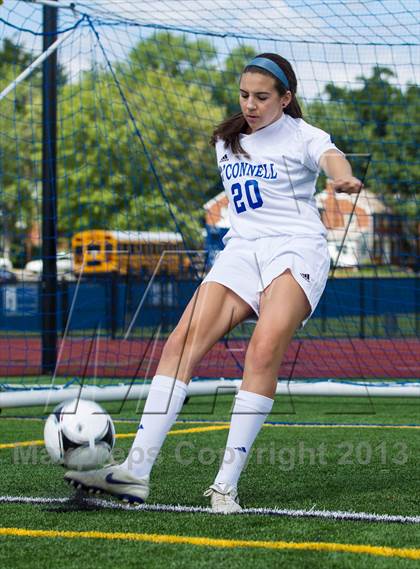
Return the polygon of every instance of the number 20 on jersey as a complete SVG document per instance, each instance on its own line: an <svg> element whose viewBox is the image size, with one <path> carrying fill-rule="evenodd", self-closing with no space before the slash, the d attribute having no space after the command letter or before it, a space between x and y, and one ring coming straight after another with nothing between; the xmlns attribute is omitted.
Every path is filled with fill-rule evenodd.
<svg viewBox="0 0 420 569"><path fill-rule="evenodd" d="M242 213L248 209L259 209L263 204L263 200L261 196L257 180L247 180L243 185L239 183L235 183L231 186L231 190L233 201L236 211L238 214Z"/></svg>

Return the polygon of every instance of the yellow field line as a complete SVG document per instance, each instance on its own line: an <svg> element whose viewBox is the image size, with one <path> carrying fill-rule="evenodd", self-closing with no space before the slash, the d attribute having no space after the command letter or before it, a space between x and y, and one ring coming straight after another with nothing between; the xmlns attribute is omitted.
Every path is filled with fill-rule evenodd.
<svg viewBox="0 0 420 569"><path fill-rule="evenodd" d="M293 427L312 428L384 428L402 429L420 428L416 426L393 426L361 425L322 425L284 424L278 425L264 424L263 428L274 428L285 427L289 428ZM215 431L224 430L228 429L230 424L226 422L221 425L219 421L218 424L204 427L194 427L183 429L177 429L168 433L170 435L174 435L195 433ZM35 446L40 446L44 444L44 440L40 440L25 441L10 443L4 443L0 444L0 450L18 447ZM135 437L136 433L123 433L116 435L116 438L122 439Z"/></svg>
<svg viewBox="0 0 420 569"><path fill-rule="evenodd" d="M182 429L178 429L173 431L169 431L167 435L174 435L195 433L204 432L223 430L229 429L229 424L225 425L221 425L213 426L201 427ZM125 433L121 434L117 434L115 438L130 438L134 437L137 433Z"/></svg>
<svg viewBox="0 0 420 569"><path fill-rule="evenodd" d="M221 548L255 548L280 550L284 549L366 554L385 557L397 557L416 560L420 559L420 549L398 548L357 544L345 544L330 542L300 542L218 539L206 537L181 536L175 535L134 533L86 531L31 530L27 528L0 528L0 536L32 537L51 538L88 539L121 540L147 542L159 544L182 544L198 546Z"/></svg>
<svg viewBox="0 0 420 569"><path fill-rule="evenodd" d="M168 434L174 435L186 433L195 433L213 431L224 430L229 429L230 425L230 423L226 423L223 425L215 425L203 427L192 427L185 429L179 429L172 431L171 430Z"/></svg>
<svg viewBox="0 0 420 569"><path fill-rule="evenodd" d="M5 449L18 447L33 446L39 446L44 444L44 440L35 440L31 441L26 441L11 443L6 443L0 444L0 450Z"/></svg>

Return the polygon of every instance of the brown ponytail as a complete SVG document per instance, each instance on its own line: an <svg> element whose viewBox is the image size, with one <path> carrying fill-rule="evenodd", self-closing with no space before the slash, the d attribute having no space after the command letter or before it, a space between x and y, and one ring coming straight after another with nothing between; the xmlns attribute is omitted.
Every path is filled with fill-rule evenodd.
<svg viewBox="0 0 420 569"><path fill-rule="evenodd" d="M243 112L239 112L225 120L216 127L210 141L213 146L219 140L223 140L226 148L230 147L233 153L247 155L240 143L240 134L246 132L248 125L242 113ZM268 53L264 53L256 56L273 60L284 72L289 82L289 89L292 95L291 101L284 109L284 113L289 115L294 118L302 118L302 111L296 97L297 85L297 79L291 64L284 58L276 54ZM275 79L275 87L280 97L285 95L288 89L283 84L280 80L268 71L259 67L253 66L246 66L243 72L257 72Z"/></svg>

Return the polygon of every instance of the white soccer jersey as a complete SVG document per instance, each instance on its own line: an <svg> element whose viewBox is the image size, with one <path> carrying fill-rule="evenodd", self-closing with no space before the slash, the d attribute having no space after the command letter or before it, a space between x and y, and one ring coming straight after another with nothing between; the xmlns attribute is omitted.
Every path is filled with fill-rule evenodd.
<svg viewBox="0 0 420 569"><path fill-rule="evenodd" d="M314 197L316 181L319 169L319 159L324 152L331 149L338 150L327 133L306 123L303 119L295 119L284 113L281 118L260 130L248 135L241 135L241 145L251 158L233 154L230 148L225 148L224 142L220 140L216 143L217 160L225 190L229 200L229 215L231 227L224 241L234 237L249 239L277 235L326 235L326 230L319 216Z"/></svg>

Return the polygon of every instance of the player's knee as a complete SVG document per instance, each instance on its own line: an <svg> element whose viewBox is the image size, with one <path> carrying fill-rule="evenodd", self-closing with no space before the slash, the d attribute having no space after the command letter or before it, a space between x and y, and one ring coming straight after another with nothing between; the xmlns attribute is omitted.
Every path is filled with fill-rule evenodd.
<svg viewBox="0 0 420 569"><path fill-rule="evenodd" d="M278 346L268 338L259 338L251 341L248 347L246 358L246 363L247 367L252 369L256 372L263 371L270 368L273 364L273 362L277 357Z"/></svg>

